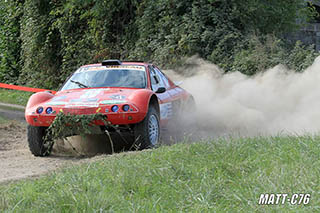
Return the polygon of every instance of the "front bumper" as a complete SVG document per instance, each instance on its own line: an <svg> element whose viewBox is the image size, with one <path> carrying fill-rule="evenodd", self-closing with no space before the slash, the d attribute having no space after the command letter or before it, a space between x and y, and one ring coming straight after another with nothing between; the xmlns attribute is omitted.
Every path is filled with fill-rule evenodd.
<svg viewBox="0 0 320 213"><path fill-rule="evenodd" d="M53 121L58 113L63 113L67 115L87 115L100 113L106 116L106 121L113 125L122 125L133 124L141 122L144 118L147 112L141 112L135 108L126 112L120 110L116 112L111 112L111 106L101 106L99 107L84 107L80 108L78 107L74 108L70 107L53 107L52 106L53 110L51 114L47 114L45 109L42 114L37 113L37 109L35 108L26 111L25 116L27 123L33 126L50 126ZM105 125L104 121L95 121L94 124L97 125Z"/></svg>

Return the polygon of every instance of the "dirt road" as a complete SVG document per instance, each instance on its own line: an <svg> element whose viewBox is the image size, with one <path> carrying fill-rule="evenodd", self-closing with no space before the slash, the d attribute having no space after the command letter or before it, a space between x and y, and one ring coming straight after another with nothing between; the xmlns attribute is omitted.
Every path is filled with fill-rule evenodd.
<svg viewBox="0 0 320 213"><path fill-rule="evenodd" d="M1 124L0 127L0 183L8 181L15 180L37 176L47 173L56 169L64 166L68 166L85 162L89 162L93 161L107 157L107 155L99 155L91 158L89 157L83 158L77 157L77 153L72 153L72 150L67 148L61 153L61 150L57 151L58 147L54 147L54 151L50 157L34 157L30 152L28 148L26 136L26 124L17 121L13 121L8 124ZM62 154L68 154L69 158L61 155ZM71 153L66 153L67 150ZM59 147L61 148L61 142Z"/></svg>
<svg viewBox="0 0 320 213"><path fill-rule="evenodd" d="M93 162L97 160L110 157L111 155L105 154L111 152L110 148L110 144L107 143L107 139L100 135L91 135L84 138L77 136L69 137L67 141L56 141L54 146L53 151L49 157L34 157L29 150L27 142L27 125L25 122L11 121L7 124L0 124L0 183L26 178L35 177L48 173L62 167L75 165L87 162ZM115 142L116 142L121 146L117 148L117 144L114 144L114 148L119 150L123 145L120 144L121 138L113 137ZM168 138L163 138L163 143L170 144L169 135ZM137 154L140 152L126 152L126 154ZM86 157L79 157L81 156L88 156Z"/></svg>

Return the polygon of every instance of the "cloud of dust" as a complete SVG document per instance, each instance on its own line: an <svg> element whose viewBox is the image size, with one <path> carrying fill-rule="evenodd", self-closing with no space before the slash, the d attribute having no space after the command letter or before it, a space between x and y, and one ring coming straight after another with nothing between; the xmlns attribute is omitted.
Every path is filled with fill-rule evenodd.
<svg viewBox="0 0 320 213"><path fill-rule="evenodd" d="M186 73L194 73L193 77L184 77L171 70L165 71L168 76L175 80L183 80L181 87L185 89L194 96L197 106L198 111L197 118L200 130L211 136L235 135L246 136L290 134L295 134L299 135L312 133L316 133L320 131L320 57L317 58L312 65L302 73L297 73L281 65L277 66L262 73L250 77L237 72L222 74L221 70L215 65L195 57L188 59L188 63L193 64L183 72Z"/></svg>

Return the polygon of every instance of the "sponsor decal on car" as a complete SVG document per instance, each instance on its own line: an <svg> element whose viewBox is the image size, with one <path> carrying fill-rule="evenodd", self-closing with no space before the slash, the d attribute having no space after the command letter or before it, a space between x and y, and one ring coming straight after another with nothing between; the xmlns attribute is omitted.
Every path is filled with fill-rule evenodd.
<svg viewBox="0 0 320 213"><path fill-rule="evenodd" d="M67 98L67 96L58 96L54 97L50 100L53 101L59 101L63 100Z"/></svg>
<svg viewBox="0 0 320 213"><path fill-rule="evenodd" d="M169 103L160 104L160 118L163 119L168 119L172 117L172 104L171 102Z"/></svg>
<svg viewBox="0 0 320 213"><path fill-rule="evenodd" d="M83 68L89 71L94 71L105 70L105 68L100 66L96 66L98 67L91 67Z"/></svg>
<svg viewBox="0 0 320 213"><path fill-rule="evenodd" d="M65 105L67 104L67 102L61 101L51 101L49 102L48 102L44 105L50 105L54 106Z"/></svg>
<svg viewBox="0 0 320 213"><path fill-rule="evenodd" d="M68 102L72 103L76 103L79 102L77 103L87 102L85 103L90 102L96 102L99 100L95 98L90 98L88 99L72 99Z"/></svg>
<svg viewBox="0 0 320 213"><path fill-rule="evenodd" d="M90 67L84 67L77 70L76 73L84 72L91 71L96 71L105 70L105 67L97 66L94 66Z"/></svg>
<svg viewBox="0 0 320 213"><path fill-rule="evenodd" d="M99 105L99 103L71 103L73 104L69 104L64 107L66 108L81 107L98 107Z"/></svg>
<svg viewBox="0 0 320 213"><path fill-rule="evenodd" d="M119 70L128 69L134 70L145 71L145 67L143 66L124 65L112 65L108 66L100 66L84 67L79 69L75 72L78 73L92 71L98 71L119 69Z"/></svg>
<svg viewBox="0 0 320 213"><path fill-rule="evenodd" d="M99 102L101 103L99 104L105 104L109 105L114 104L119 104L126 103L126 101L124 100L104 100Z"/></svg>
<svg viewBox="0 0 320 213"><path fill-rule="evenodd" d="M105 89L89 89L91 90L87 90L83 95L82 94L80 98L83 99L89 99L94 98L98 95L101 94L99 93Z"/></svg>
<svg viewBox="0 0 320 213"><path fill-rule="evenodd" d="M140 66L124 65L109 65L111 66L106 66L107 69L131 69L143 71L145 70L145 67L144 66Z"/></svg>
<svg viewBox="0 0 320 213"><path fill-rule="evenodd" d="M123 100L126 99L126 96L115 94L117 95L113 95L109 97L112 99L119 100Z"/></svg>

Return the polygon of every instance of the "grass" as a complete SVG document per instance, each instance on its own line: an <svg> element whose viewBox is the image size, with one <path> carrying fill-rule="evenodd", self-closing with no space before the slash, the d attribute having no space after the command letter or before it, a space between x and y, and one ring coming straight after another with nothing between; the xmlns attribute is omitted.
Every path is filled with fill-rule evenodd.
<svg viewBox="0 0 320 213"><path fill-rule="evenodd" d="M4 118L0 116L0 124L8 123L6 122L8 121Z"/></svg>
<svg viewBox="0 0 320 213"><path fill-rule="evenodd" d="M19 91L16 90L0 89L0 102L5 103L21 105L25 106L27 104L29 97L34 93L29 92Z"/></svg>
<svg viewBox="0 0 320 213"><path fill-rule="evenodd" d="M191 144L177 144L170 147L164 146L155 150L133 153L124 153L106 157L102 160L68 168L53 173L47 176L32 180L25 180L0 186L0 211L29 212L150 212L265 212L273 211L293 212L320 211L320 163L319 159L320 147L320 137L304 136L306 137L280 137L218 140ZM310 203L306 205L291 205L287 203L281 205L259 206L258 201L261 193L311 193Z"/></svg>

